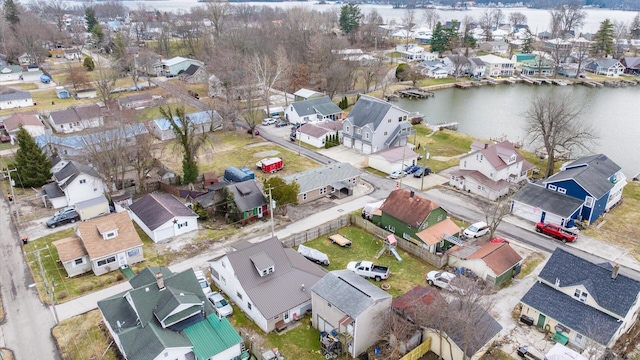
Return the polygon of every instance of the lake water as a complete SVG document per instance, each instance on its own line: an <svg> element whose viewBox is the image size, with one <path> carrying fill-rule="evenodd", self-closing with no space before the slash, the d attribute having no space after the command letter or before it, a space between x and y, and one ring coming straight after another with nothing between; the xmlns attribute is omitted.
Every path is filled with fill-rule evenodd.
<svg viewBox="0 0 640 360"><path fill-rule="evenodd" d="M606 19L623 21L629 24L637 12L604 9L596 9L590 8L585 10L587 14L584 27L579 30L586 33L594 33L598 30L600 23ZM163 11L186 12L193 7L203 7L207 3L199 3L195 0L161 1L135 1L122 1L123 4L131 9L138 9L141 5L148 9L155 9ZM530 29L535 33L549 29L550 16L548 10L521 8L504 8L505 19L508 19L508 15L513 12L521 12L527 16ZM287 8L296 7L312 7L320 11L332 10L339 11L342 5L333 4L321 5L315 5L316 1L291 1L287 2L264 2L232 3L232 5L247 4L254 6L263 6ZM361 4L362 13L366 14L375 9L387 23L394 21L399 24L405 15L406 9L393 9L391 5L379 5ZM484 11L484 8L472 8L466 11L438 10L438 13L443 21L455 19L461 20L467 15L478 19ZM90 2L70 1L65 2L70 5L87 6ZM416 10L418 21L422 16L422 10Z"/></svg>
<svg viewBox="0 0 640 360"><path fill-rule="evenodd" d="M534 95L551 92L557 94L570 92L579 104L584 104L584 108L578 120L596 129L598 139L591 149L591 153L604 153L621 166L626 176L630 177L640 172L640 86L621 88L591 88L580 85L567 86L535 85L509 85L487 86L465 89L448 89L435 91L435 97L424 100L415 100L401 99L395 102L399 106L411 112L416 111L425 115L425 121L431 124L450 122L459 122L458 132L485 139L496 138L506 134L508 140L516 141L525 139L525 127L526 121L523 115L529 108L531 99ZM532 151L536 146L525 141L525 148Z"/></svg>

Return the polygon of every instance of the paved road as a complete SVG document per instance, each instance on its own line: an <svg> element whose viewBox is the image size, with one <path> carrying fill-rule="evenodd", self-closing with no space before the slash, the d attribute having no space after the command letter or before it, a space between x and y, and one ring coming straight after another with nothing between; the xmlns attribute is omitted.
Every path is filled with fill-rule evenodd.
<svg viewBox="0 0 640 360"><path fill-rule="evenodd" d="M2 233L0 240L0 263L2 267L0 274L0 291L6 315L6 322L0 325L0 347L12 348L17 360L44 359L60 359L50 333L54 323L53 313L40 302L35 287L30 287L33 280L24 259L18 235L9 215L9 206L4 200L0 200L0 226Z"/></svg>

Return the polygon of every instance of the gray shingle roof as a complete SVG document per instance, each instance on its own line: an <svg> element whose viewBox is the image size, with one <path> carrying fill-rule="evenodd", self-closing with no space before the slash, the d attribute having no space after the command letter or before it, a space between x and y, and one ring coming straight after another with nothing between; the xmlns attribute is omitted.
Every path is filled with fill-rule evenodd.
<svg viewBox="0 0 640 360"><path fill-rule="evenodd" d="M578 159L567 165L566 170L561 171L553 175L543 182L546 184L565 180L572 179L594 197L598 199L607 193L615 184L608 180L613 175L621 169L621 168L604 154L598 154Z"/></svg>
<svg viewBox="0 0 640 360"><path fill-rule="evenodd" d="M132 204L129 208L152 231L174 218L178 216L193 217L198 217L195 213L172 195L163 193L153 193L145 196Z"/></svg>
<svg viewBox="0 0 640 360"><path fill-rule="evenodd" d="M18 90L12 88L6 87L0 87L0 101L17 100L31 99L32 97L30 93L31 92Z"/></svg>
<svg viewBox="0 0 640 360"><path fill-rule="evenodd" d="M520 301L529 306L538 310L547 316L556 320L563 325L568 327L604 345L608 344L610 340L621 324L617 322L616 318L608 315L580 301L574 299L569 296L564 294L543 283L536 282Z"/></svg>
<svg viewBox="0 0 640 360"><path fill-rule="evenodd" d="M539 185L528 183L512 197L512 200L536 207L548 212L566 217L570 216L578 209L582 206L583 202L582 200L557 192L549 190Z"/></svg>
<svg viewBox="0 0 640 360"><path fill-rule="evenodd" d="M333 163L282 178L283 180L288 183L295 181L300 185L299 193L304 193L314 189L318 189L334 183L346 180L361 175L361 171L347 163Z"/></svg>
<svg viewBox="0 0 640 360"><path fill-rule="evenodd" d="M251 301L266 319L270 319L305 302L310 300L311 296L309 290L326 272L318 266L309 261L293 249L285 248L276 236L265 241L250 245L233 252L227 254L228 261L232 267L239 282ZM263 252L271 258L275 264L274 272L263 277L262 278L249 258Z"/></svg>
<svg viewBox="0 0 640 360"><path fill-rule="evenodd" d="M369 96L363 95L358 100L349 114L348 118L349 118L355 127L362 127L368 124L373 124L373 130L378 129L377 128L393 105L378 99Z"/></svg>
<svg viewBox="0 0 640 360"><path fill-rule="evenodd" d="M554 252L541 272L539 277L553 284L559 279L561 287L569 286L582 285L586 287L591 297L602 307L620 316L624 317L631 308L640 293L640 282L619 273L614 280L611 276L611 267L593 263L558 247Z"/></svg>
<svg viewBox="0 0 640 360"><path fill-rule="evenodd" d="M467 356L471 357L492 339L502 330L502 326L496 321L490 313L483 309L469 304L461 304L458 300L454 300L444 311L460 311L460 307L467 306L476 307L471 312L472 314L474 326L475 336L465 336L463 327L450 327L445 331L461 349L464 348L465 337L468 342L466 352ZM468 311L466 309L462 311Z"/></svg>
<svg viewBox="0 0 640 360"><path fill-rule="evenodd" d="M231 184L227 186L227 189L233 193L235 202L240 211L248 211L262 206L268 204L263 194L259 189L254 181L246 181L244 182Z"/></svg>
<svg viewBox="0 0 640 360"><path fill-rule="evenodd" d="M91 167L74 161L71 161L58 172L54 174L54 178L60 187L63 191L76 177L83 173L100 179L100 176L96 170Z"/></svg>
<svg viewBox="0 0 640 360"><path fill-rule="evenodd" d="M343 111L334 103L333 103L329 97L325 96L325 97L311 99L292 103L292 105L296 112L300 116L307 116L316 114L327 115L337 114Z"/></svg>
<svg viewBox="0 0 640 360"><path fill-rule="evenodd" d="M361 314L374 303L384 299L391 299L391 295L382 290L365 279L348 270L337 270L328 273L310 289L310 290L335 307L355 320Z"/></svg>

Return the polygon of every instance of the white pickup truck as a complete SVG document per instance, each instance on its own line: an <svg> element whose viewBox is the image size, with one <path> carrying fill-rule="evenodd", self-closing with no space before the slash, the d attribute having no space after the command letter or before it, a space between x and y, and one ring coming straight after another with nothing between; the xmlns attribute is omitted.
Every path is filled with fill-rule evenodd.
<svg viewBox="0 0 640 360"><path fill-rule="evenodd" d="M451 284L451 281L456 278L456 275L448 272L442 271L430 271L426 277L427 283L431 286L435 286L456 292L461 290Z"/></svg>
<svg viewBox="0 0 640 360"><path fill-rule="evenodd" d="M365 277L373 278L377 281L380 281L384 279L388 279L389 275L389 268L384 266L375 265L370 261L360 261L358 262L351 262L347 264L347 269L354 272L358 275Z"/></svg>

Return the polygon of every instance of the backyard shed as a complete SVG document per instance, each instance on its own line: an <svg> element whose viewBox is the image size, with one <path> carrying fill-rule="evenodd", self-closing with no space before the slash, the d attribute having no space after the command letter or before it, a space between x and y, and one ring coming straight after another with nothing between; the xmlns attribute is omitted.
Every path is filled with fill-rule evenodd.
<svg viewBox="0 0 640 360"><path fill-rule="evenodd" d="M91 199L79 202L75 204L75 208L79 215L81 220L83 221L94 218L99 216L109 214L110 212L109 205L108 201L103 194L101 196Z"/></svg>
<svg viewBox="0 0 640 360"><path fill-rule="evenodd" d="M59 99L65 99L70 97L69 91L63 87L61 86L55 89L56 94Z"/></svg>

